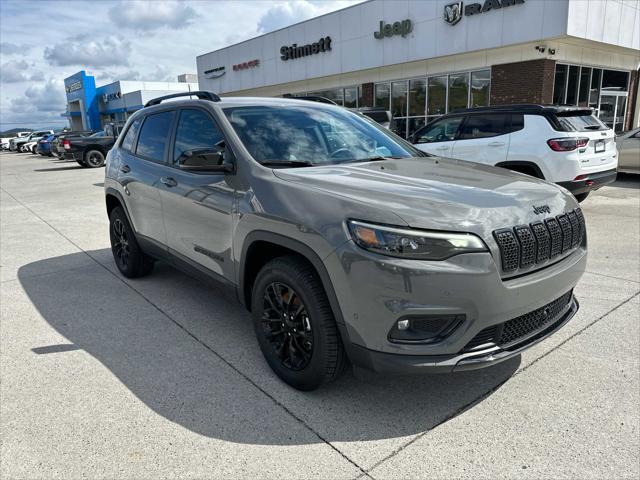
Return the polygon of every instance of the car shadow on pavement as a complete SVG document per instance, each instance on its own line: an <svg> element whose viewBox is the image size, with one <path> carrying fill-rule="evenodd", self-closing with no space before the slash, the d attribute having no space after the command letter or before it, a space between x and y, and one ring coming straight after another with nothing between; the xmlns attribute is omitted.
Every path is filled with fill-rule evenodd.
<svg viewBox="0 0 640 480"><path fill-rule="evenodd" d="M640 174L633 174L618 172L616 180L611 186L619 187L621 188L640 189Z"/></svg>
<svg viewBox="0 0 640 480"><path fill-rule="evenodd" d="M84 168L78 165L71 165L73 166L63 167L46 168L40 169L34 169L34 172L50 172L65 171L79 169L80 169Z"/></svg>
<svg viewBox="0 0 640 480"><path fill-rule="evenodd" d="M511 377L520 365L520 356L489 368L472 372L404 377L388 377L354 372L350 369L337 381L314 392L298 392L279 381L264 362L255 339L250 317L228 289L203 284L160 262L151 276L133 281L123 281L110 263L77 267L83 252L29 263L19 269L18 278L29 299L45 321L73 345L31 345L33 355L67 355L67 351L81 349L102 363L119 381L152 410L170 421L202 435L240 443L280 445L321 442L321 437L283 432L282 423L283 407L328 441L364 441L404 437L424 432L456 416L489 396ZM109 249L88 252L95 259L107 262L111 254ZM87 390L85 402L98 393ZM83 381L69 376L69 381Z"/></svg>

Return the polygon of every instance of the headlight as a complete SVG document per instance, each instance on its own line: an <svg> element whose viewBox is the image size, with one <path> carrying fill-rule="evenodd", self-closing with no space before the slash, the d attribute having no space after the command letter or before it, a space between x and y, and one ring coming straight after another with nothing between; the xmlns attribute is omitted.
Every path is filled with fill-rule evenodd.
<svg viewBox="0 0 640 480"><path fill-rule="evenodd" d="M377 225L353 220L349 220L348 226L353 239L361 248L384 255L403 258L427 260L443 260L462 253L483 252L488 251L481 239L474 235L466 233L433 232Z"/></svg>

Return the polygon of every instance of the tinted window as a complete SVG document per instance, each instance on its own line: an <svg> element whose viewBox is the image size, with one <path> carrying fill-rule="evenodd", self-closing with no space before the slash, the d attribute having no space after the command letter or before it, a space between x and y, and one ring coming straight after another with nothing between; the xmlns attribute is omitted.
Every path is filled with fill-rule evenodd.
<svg viewBox="0 0 640 480"><path fill-rule="evenodd" d="M578 113L573 115L568 114L558 115L557 119L563 131L578 131L601 130L607 129L607 127L596 117L592 115L586 115Z"/></svg>
<svg viewBox="0 0 640 480"><path fill-rule="evenodd" d="M509 133L510 123L510 114L479 114L477 115L469 115L466 120L461 130L459 139L472 139L492 137Z"/></svg>
<svg viewBox="0 0 640 480"><path fill-rule="evenodd" d="M147 115L140 132L136 149L136 154L150 160L163 163L164 159L165 148L169 139L169 134L173 117L173 111Z"/></svg>
<svg viewBox="0 0 640 480"><path fill-rule="evenodd" d="M134 151L134 143L141 124L141 119L136 119L130 126L122 143L122 148L132 152Z"/></svg>
<svg viewBox="0 0 640 480"><path fill-rule="evenodd" d="M203 149L222 149L224 138L210 116L206 113L200 110L184 110L181 114L178 124L173 155L173 160L176 161L182 153L188 150Z"/></svg>
<svg viewBox="0 0 640 480"><path fill-rule="evenodd" d="M524 127L524 115L522 114L513 114L511 117L511 127L510 131L515 132L523 129Z"/></svg>
<svg viewBox="0 0 640 480"><path fill-rule="evenodd" d="M438 120L423 128L415 137L415 143L428 143L454 140L463 117L451 117L439 120Z"/></svg>

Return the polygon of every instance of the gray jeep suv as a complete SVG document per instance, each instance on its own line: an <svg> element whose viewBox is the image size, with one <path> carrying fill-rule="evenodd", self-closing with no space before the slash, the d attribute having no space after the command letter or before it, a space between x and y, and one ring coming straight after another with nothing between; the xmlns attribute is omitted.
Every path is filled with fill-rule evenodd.
<svg viewBox="0 0 640 480"><path fill-rule="evenodd" d="M301 100L277 98L221 98L210 92L188 92L199 99L164 101L176 95L155 99L131 117L106 159L105 190L113 256L120 272L130 278L149 274L156 260L168 261L196 276L218 280L235 288L239 300L251 311L258 342L268 364L281 379L298 389L311 390L337 377L347 362L381 372L450 372L488 366L511 357L560 329L579 309L572 291L585 269L587 253L584 217L573 196L561 187L522 174L475 163L429 156L364 116L340 107Z"/></svg>

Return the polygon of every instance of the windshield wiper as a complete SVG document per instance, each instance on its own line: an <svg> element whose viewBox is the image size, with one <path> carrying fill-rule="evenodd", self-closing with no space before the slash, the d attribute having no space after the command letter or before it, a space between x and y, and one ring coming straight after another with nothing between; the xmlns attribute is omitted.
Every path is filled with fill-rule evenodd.
<svg viewBox="0 0 640 480"><path fill-rule="evenodd" d="M299 167L313 166L313 163L309 161L299 160L283 161L279 161L273 160L275 161L265 161L260 164L264 166L286 167L290 167L294 168Z"/></svg>
<svg viewBox="0 0 640 480"><path fill-rule="evenodd" d="M382 161L386 160L399 159L409 158L411 157L397 156L371 156L373 157L369 157L358 159L352 159L339 163L348 163L363 162Z"/></svg>

